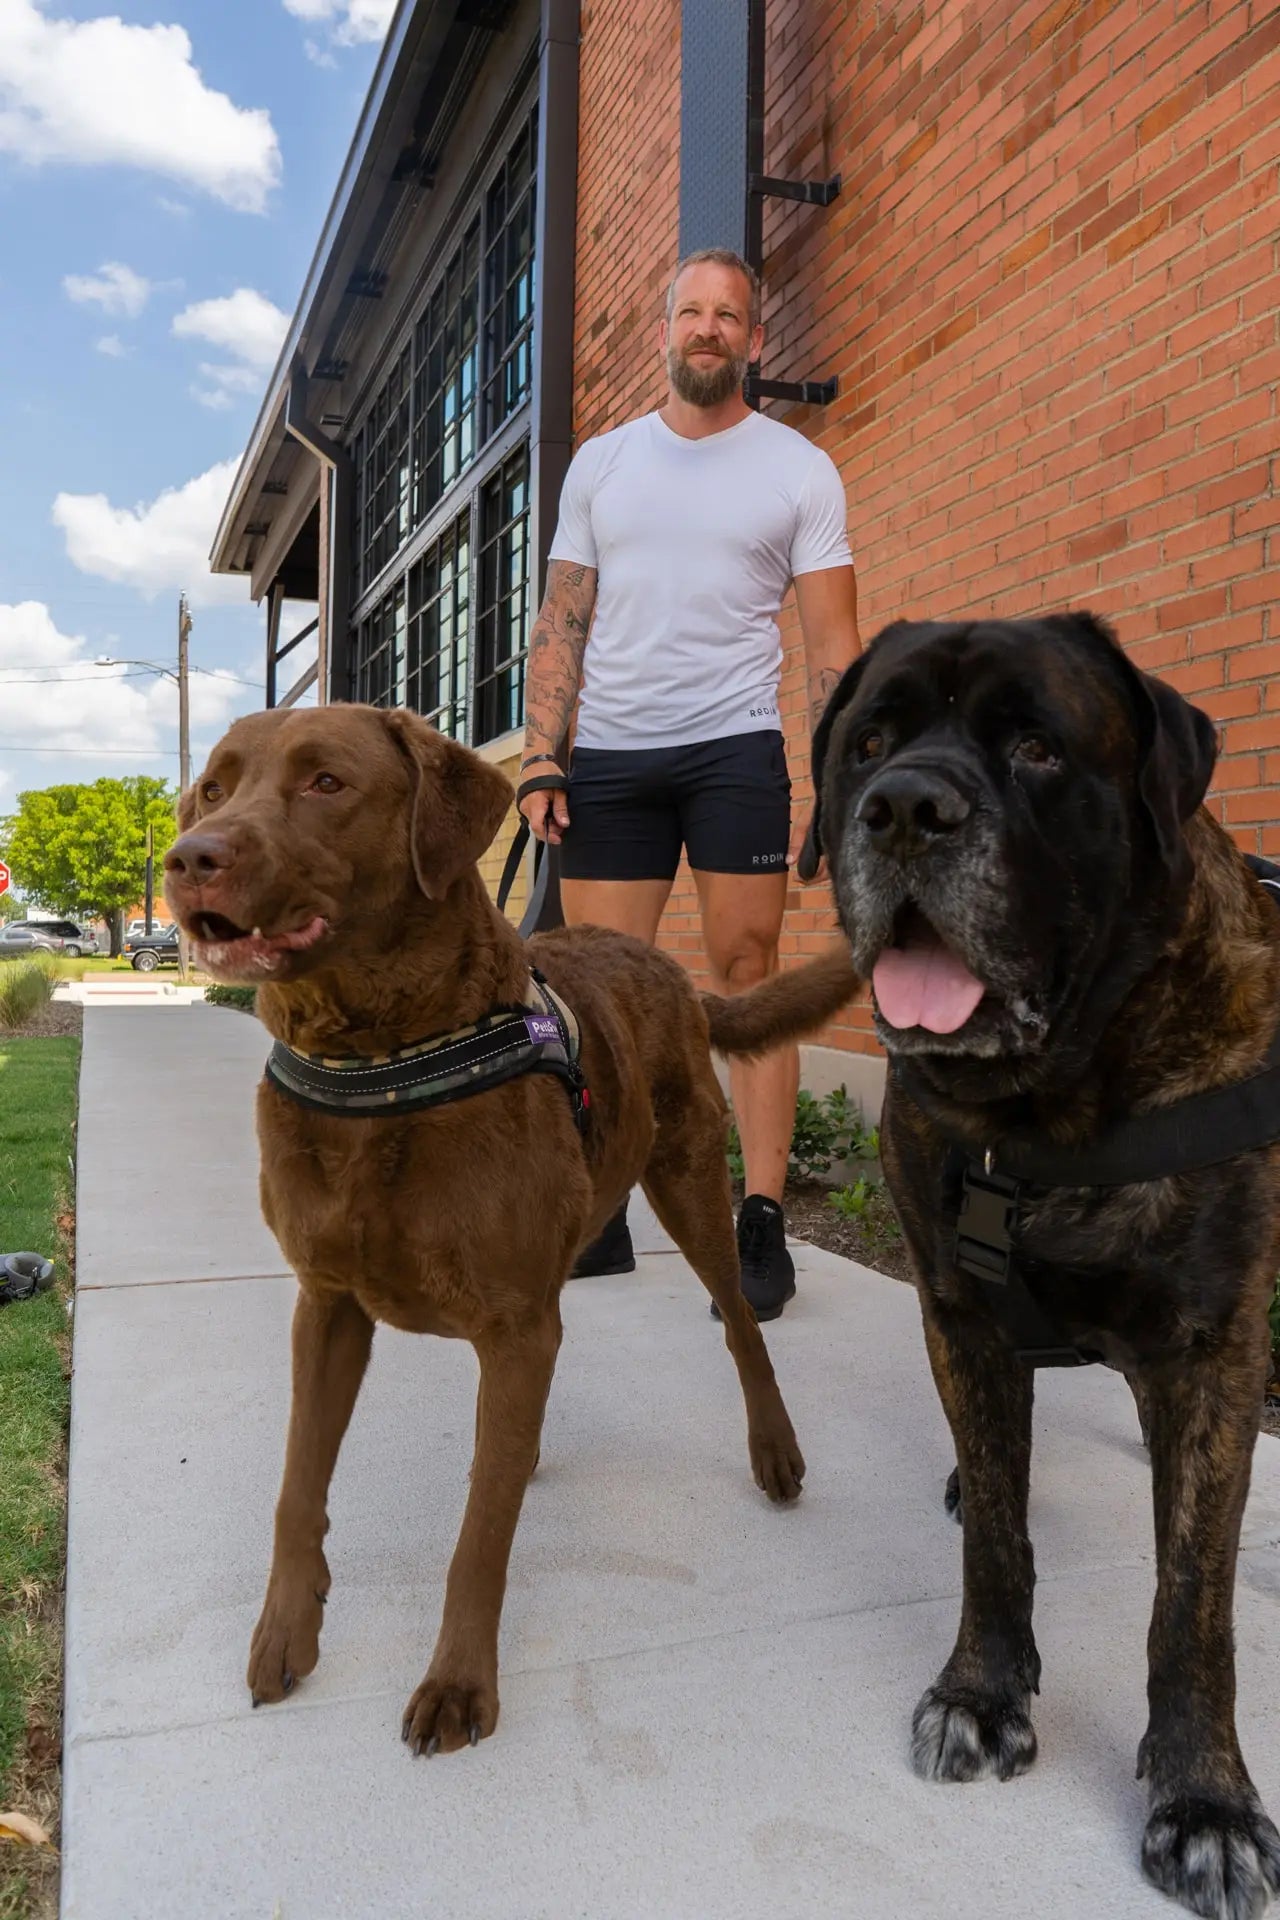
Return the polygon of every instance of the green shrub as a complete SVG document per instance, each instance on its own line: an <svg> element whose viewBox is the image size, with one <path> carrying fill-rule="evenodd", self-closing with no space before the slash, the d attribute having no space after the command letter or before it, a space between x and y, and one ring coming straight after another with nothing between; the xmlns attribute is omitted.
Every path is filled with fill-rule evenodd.
<svg viewBox="0 0 1280 1920"><path fill-rule="evenodd" d="M788 1178L810 1183L829 1171L832 1165L853 1155L874 1159L878 1153L878 1130L863 1128L858 1108L843 1085L827 1095L816 1097L802 1089L798 1095L788 1166ZM728 1158L731 1175L740 1182L746 1176L737 1126L731 1124L728 1143Z"/></svg>
<svg viewBox="0 0 1280 1920"><path fill-rule="evenodd" d="M256 989L245 986L214 985L205 988L204 997L207 1004L227 1006L253 1014L256 1009Z"/></svg>
<svg viewBox="0 0 1280 1920"><path fill-rule="evenodd" d="M42 955L28 959L4 963L0 968L0 1028L17 1029L50 1000L57 977L57 968Z"/></svg>
<svg viewBox="0 0 1280 1920"><path fill-rule="evenodd" d="M843 1219L859 1219L865 1216L875 1191L873 1183L863 1174L852 1185L834 1189L827 1197L827 1202Z"/></svg>

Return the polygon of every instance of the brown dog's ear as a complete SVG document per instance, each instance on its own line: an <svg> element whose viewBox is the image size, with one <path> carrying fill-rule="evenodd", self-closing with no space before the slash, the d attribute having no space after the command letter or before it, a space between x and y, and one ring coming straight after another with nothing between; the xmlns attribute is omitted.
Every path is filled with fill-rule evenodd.
<svg viewBox="0 0 1280 1920"><path fill-rule="evenodd" d="M865 651L846 671L833 691L812 738L811 753L811 772L814 800L810 823L796 865L797 877L807 884L814 876L824 852L821 824L823 782L828 745L835 721L854 696L863 673L868 655Z"/></svg>
<svg viewBox="0 0 1280 1920"><path fill-rule="evenodd" d="M444 735L418 716L404 709L391 709L378 715L413 771L410 831L410 846L415 874L423 894L432 899L442 899L454 882L475 865L491 843L514 800L514 791L506 776L475 753Z"/></svg>
<svg viewBox="0 0 1280 1920"><path fill-rule="evenodd" d="M178 827L181 832L186 832L195 824L197 809L197 786L193 784L180 794L176 802L175 811Z"/></svg>
<svg viewBox="0 0 1280 1920"><path fill-rule="evenodd" d="M1138 792L1164 867L1172 874L1186 857L1182 828L1202 804L1214 771L1218 749L1217 731L1211 718L1164 682L1138 669L1125 653L1109 625L1089 612L1052 617L1050 624L1068 628L1074 637L1105 647L1108 658L1120 672L1136 723L1139 743Z"/></svg>

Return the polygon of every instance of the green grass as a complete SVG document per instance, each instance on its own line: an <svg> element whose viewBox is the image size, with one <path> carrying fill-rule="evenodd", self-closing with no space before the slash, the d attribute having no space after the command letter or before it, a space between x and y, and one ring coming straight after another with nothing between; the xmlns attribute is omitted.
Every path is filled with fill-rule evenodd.
<svg viewBox="0 0 1280 1920"><path fill-rule="evenodd" d="M58 1225L70 1202L79 1047L76 1038L0 1039L0 1252L35 1251L56 1259L60 1285L32 1300L0 1308L0 1807L16 1804L48 1823L48 1806L22 1804L28 1720L56 1728L61 1666L61 1596L65 1550L64 1455L68 1405L66 1247ZM47 1892L48 1866L8 1843L0 1851L0 1920L32 1913L37 1886Z"/></svg>

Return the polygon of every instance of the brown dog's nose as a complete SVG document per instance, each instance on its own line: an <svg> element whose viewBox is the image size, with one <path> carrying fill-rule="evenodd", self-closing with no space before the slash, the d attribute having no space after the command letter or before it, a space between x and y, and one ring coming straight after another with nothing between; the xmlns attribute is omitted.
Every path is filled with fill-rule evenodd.
<svg viewBox="0 0 1280 1920"><path fill-rule="evenodd" d="M921 767L889 768L866 789L856 813L879 850L909 858L960 827L972 812L970 801L950 780Z"/></svg>
<svg viewBox="0 0 1280 1920"><path fill-rule="evenodd" d="M172 845L164 856L164 870L171 876L184 878L194 884L201 885L213 878L215 874L230 868L236 861L236 849L225 835L209 832L185 834Z"/></svg>

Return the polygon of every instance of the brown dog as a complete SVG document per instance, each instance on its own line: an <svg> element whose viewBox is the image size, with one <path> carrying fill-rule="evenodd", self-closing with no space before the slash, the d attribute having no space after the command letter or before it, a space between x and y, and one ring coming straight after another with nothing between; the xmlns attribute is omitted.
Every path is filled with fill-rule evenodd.
<svg viewBox="0 0 1280 1920"><path fill-rule="evenodd" d="M808 859L824 848L855 964L871 978L890 1071L881 1135L887 1177L917 1269L929 1358L956 1445L964 1531L964 1599L956 1647L914 1714L912 1760L924 1778L950 1782L1021 1773L1037 1755L1029 1702L1041 1675L1032 1624L1034 1570L1027 1520L1034 1366L1100 1358L1127 1373L1142 1406L1153 1475L1157 1584L1149 1641L1149 1719L1137 1762L1151 1793L1141 1859L1155 1884L1211 1920L1253 1920L1280 1886L1280 1834L1259 1803L1237 1741L1232 1610L1236 1556L1268 1363L1267 1311L1280 1258L1280 1146L1276 1146L1280 931L1275 908L1224 831L1201 805L1215 764L1214 725L1170 687L1138 672L1098 620L1068 614L1016 622L899 623L883 632L837 687L813 742L818 804Z"/></svg>
<svg viewBox="0 0 1280 1920"><path fill-rule="evenodd" d="M370 1061L527 1000L532 960L578 1019L590 1108L581 1130L564 1085L538 1071L440 1107L376 1116L312 1109L265 1079L258 1094L262 1211L301 1282L293 1324L293 1399L271 1574L247 1672L255 1703L278 1700L315 1666L329 1574L323 1550L328 1485L367 1362L375 1322L471 1341L481 1368L470 1495L448 1578L442 1627L429 1670L404 1713L403 1734L417 1752L455 1749L492 1732L498 1715L497 1640L508 1560L561 1339L559 1293L578 1251L597 1234L636 1180L718 1306L744 1395L755 1482L778 1502L797 1497L805 1467L758 1328L740 1290L725 1151L726 1111L708 1051L755 1052L820 1025L857 987L845 953L778 977L733 1002L697 995L678 964L630 939L597 929L562 930L525 944L492 905L475 867L512 803L511 786L499 772L410 713L343 706L252 715L234 724L181 804L182 835L166 856L166 895L202 966L222 980L257 984L259 1017L296 1054Z"/></svg>

